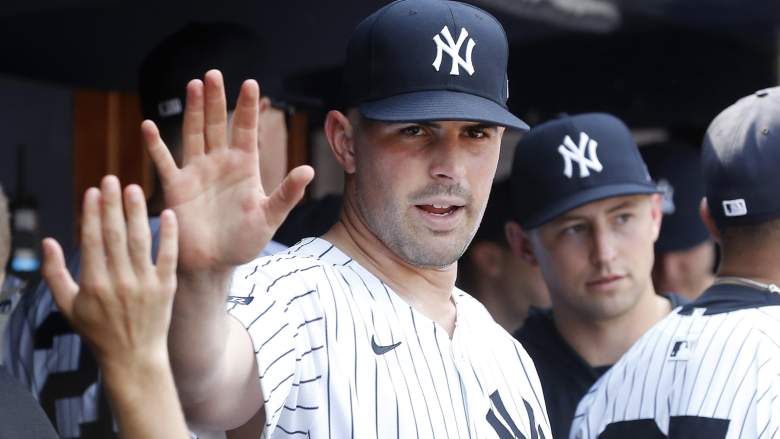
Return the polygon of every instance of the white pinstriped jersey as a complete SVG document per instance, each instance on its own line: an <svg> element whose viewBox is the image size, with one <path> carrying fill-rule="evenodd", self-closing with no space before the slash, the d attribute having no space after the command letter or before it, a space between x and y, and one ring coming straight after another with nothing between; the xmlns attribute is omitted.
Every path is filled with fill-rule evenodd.
<svg viewBox="0 0 780 439"><path fill-rule="evenodd" d="M97 438L104 439L115 437L115 428L108 401L99 382L99 369L89 349L85 349L80 336L75 333L58 310L46 282L41 282L36 289L23 296L10 318L2 340L3 366L33 394L49 417L58 433L63 439L80 438ZM80 269L80 254L76 251L68 257L68 268L76 279ZM153 241L153 255L158 247L159 218L151 216L150 225ZM283 245L272 242L263 251L262 256L286 249Z"/></svg>
<svg viewBox="0 0 780 439"><path fill-rule="evenodd" d="M325 240L310 237L284 253L265 258L238 269L231 288L232 313L247 327L255 348L266 413L265 438L309 437L319 438L551 438L541 388L532 362L518 342L496 324L478 301L456 288L452 295L457 307L457 325L451 340L444 329L418 312L392 291L386 284Z"/></svg>
<svg viewBox="0 0 780 439"><path fill-rule="evenodd" d="M780 294L732 284L719 284L710 288L698 300L675 311L648 331L591 389L579 404L570 435L571 439L604 438L618 438L757 439L780 438Z"/></svg>

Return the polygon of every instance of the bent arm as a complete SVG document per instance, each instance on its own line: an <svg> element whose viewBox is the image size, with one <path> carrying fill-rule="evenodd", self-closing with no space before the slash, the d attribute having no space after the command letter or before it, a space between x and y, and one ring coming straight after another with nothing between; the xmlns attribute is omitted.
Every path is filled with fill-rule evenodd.
<svg viewBox="0 0 780 439"><path fill-rule="evenodd" d="M227 292L229 275L208 276L202 275L190 276L179 274L180 287L175 300L169 340L169 350L173 369L183 408L190 423L205 428L223 430L235 428L244 424L262 408L263 398L259 380L253 345L249 334L240 322L228 314L225 308L226 293L222 295L206 294L201 289L216 289Z"/></svg>

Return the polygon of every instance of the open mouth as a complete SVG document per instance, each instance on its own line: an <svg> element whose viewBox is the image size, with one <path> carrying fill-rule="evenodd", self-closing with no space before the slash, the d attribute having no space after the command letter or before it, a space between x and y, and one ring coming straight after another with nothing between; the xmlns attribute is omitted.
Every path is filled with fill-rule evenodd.
<svg viewBox="0 0 780 439"><path fill-rule="evenodd" d="M439 205L435 204L431 205L425 204L427 205L416 205L417 208L429 214L439 216L447 216L452 214L458 210L462 208L462 206L446 205Z"/></svg>

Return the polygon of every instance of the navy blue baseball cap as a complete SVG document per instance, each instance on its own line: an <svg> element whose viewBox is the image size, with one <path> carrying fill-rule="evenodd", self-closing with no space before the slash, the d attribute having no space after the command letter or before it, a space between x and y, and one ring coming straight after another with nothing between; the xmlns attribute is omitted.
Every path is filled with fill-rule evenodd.
<svg viewBox="0 0 780 439"><path fill-rule="evenodd" d="M780 167L780 86L759 91L741 99L720 113L708 127L702 146L702 163L708 207L718 226L756 224L780 217L780 197L778 193L778 171Z"/></svg>
<svg viewBox="0 0 780 439"><path fill-rule="evenodd" d="M567 115L536 126L519 142L515 151L510 178L514 216L522 228L529 230L542 225L572 209L594 201L622 195L659 193L658 188L651 178L628 128L624 123L612 115L601 113L588 113L572 116Z"/></svg>
<svg viewBox="0 0 780 439"><path fill-rule="evenodd" d="M223 74L228 109L232 109L237 101L241 85L246 79L253 78L259 81L263 95L279 99L284 97L281 78L265 69L263 61L268 61L261 40L251 28L231 22L191 22L161 40L146 56L140 68L138 82L143 117L159 123L169 120L179 122L184 112L187 82L195 78L201 78L209 69L218 68Z"/></svg>
<svg viewBox="0 0 780 439"><path fill-rule="evenodd" d="M506 103L508 96L508 43L503 28L495 18L479 8L460 2L437 0L398 0L383 7L362 21L353 32L348 45L343 87L344 105L357 108L368 119L390 122L420 122L442 120L457 120L483 122L528 131L527 124L509 112Z"/></svg>
<svg viewBox="0 0 780 439"><path fill-rule="evenodd" d="M704 189L699 150L686 144L677 142L665 142L645 146L640 149L643 158L649 169L652 178L656 181L663 196L662 208L663 218L659 237L655 244L656 252L664 252L688 249L706 241L710 236L699 214L699 206L704 193Z"/></svg>

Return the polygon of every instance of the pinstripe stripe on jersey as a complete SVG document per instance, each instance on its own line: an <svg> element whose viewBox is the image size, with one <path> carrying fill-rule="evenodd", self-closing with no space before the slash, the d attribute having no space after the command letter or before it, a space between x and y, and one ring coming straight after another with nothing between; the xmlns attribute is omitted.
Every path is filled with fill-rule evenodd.
<svg viewBox="0 0 780 439"><path fill-rule="evenodd" d="M643 429L655 424L659 434L681 437L736 438L770 438L780 430L780 346L775 339L780 327L780 298L748 288L722 285L713 288L694 304L695 311L678 310L665 318L644 335L607 374L597 382L579 404L571 434L571 438L595 438L612 429L620 428L623 434L641 434L639 420L652 420ZM636 371L656 390L638 398L639 410L628 410L635 402L632 395L641 395L640 385L619 378ZM628 408L624 414L613 409L622 406ZM727 304L730 293L733 305ZM718 296L717 303L709 298ZM713 310L707 307L715 303Z"/></svg>
<svg viewBox="0 0 780 439"><path fill-rule="evenodd" d="M36 290L24 295L9 321L8 329L3 335L3 355L6 360L4 365L11 375L23 383L43 405L54 407L48 413L59 435L64 438L94 437L111 438L114 424L94 360L83 344L80 337L70 328L59 313L50 291L45 283L41 281ZM80 270L80 255L77 250L68 256L68 269L77 280ZM157 254L159 218L149 218L152 237L152 256ZM280 244L271 241L260 255L267 256L286 249ZM248 268L257 270L253 265Z"/></svg>
<svg viewBox="0 0 780 439"><path fill-rule="evenodd" d="M261 384L266 402L266 437L358 438L389 437L402 438L499 437L487 419L490 415L528 437L550 437L541 390L532 363L517 342L492 321L484 308L468 295L456 290L454 296L458 313L456 335L451 339L438 325L415 310L380 280L331 244L321 239L305 239L283 255L259 260L238 269L231 285L231 295L245 296L254 291L254 300L231 306L231 313L247 326L256 350ZM371 343L393 348L375 353ZM303 386L303 378L319 377Z"/></svg>

